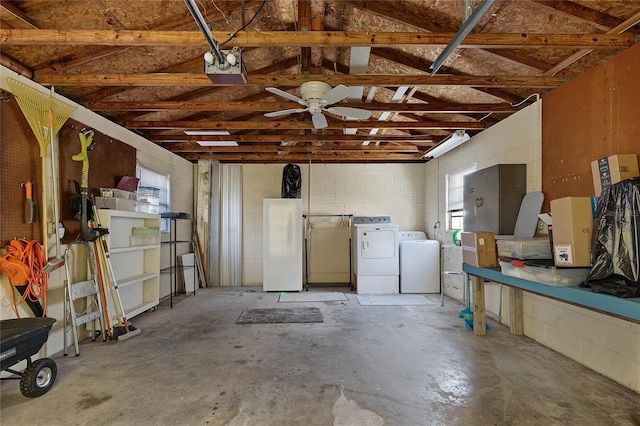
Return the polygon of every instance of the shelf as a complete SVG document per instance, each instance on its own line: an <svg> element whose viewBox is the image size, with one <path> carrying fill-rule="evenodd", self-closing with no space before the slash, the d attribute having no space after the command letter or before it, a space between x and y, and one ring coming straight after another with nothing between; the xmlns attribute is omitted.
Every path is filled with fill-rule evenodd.
<svg viewBox="0 0 640 426"><path fill-rule="evenodd" d="M147 213L135 212L107 209L98 209L98 212L107 212L112 217L120 217L137 219L160 219L160 215Z"/></svg>
<svg viewBox="0 0 640 426"><path fill-rule="evenodd" d="M502 274L500 270L495 268L479 268L465 263L462 268L466 273L534 293L562 301L606 314L611 314L620 318L627 319L640 323L640 298L622 298L600 293L594 293L590 288L572 287L558 287L509 276Z"/></svg>
<svg viewBox="0 0 640 426"><path fill-rule="evenodd" d="M159 301L155 301L145 303L128 308L126 314L127 318L131 318L153 308L159 304Z"/></svg>
<svg viewBox="0 0 640 426"><path fill-rule="evenodd" d="M179 271L184 271L194 269L193 282L193 293L195 296L197 285L197 270L195 265L178 265L178 244L189 244L191 252L195 250L194 240L193 239L195 233L193 219L189 214L176 212L166 212L161 214L162 217L170 220L169 240L161 241L161 245L167 245L169 248L170 266L161 269L161 274L170 274L170 307L173 307L173 296L184 290L187 294L187 282L183 283L186 288L178 290L178 275ZM178 230L177 229L177 224L179 220L185 220L192 221L191 228L191 240L187 240L177 239ZM198 262L195 258L193 262Z"/></svg>
<svg viewBox="0 0 640 426"><path fill-rule="evenodd" d="M175 271L192 269L196 267L193 265L187 265L185 266L173 266L162 268L160 271L161 274L165 274L174 272Z"/></svg>
<svg viewBox="0 0 640 426"><path fill-rule="evenodd" d="M118 286L120 287L124 287L128 285L134 284L151 278L157 277L159 275L156 273L148 273L146 274L142 274L121 279L118 280Z"/></svg>
<svg viewBox="0 0 640 426"><path fill-rule="evenodd" d="M145 245L143 246L131 246L112 248L110 249L110 253L116 253L129 252L143 250L153 249L157 248L157 245Z"/></svg>
<svg viewBox="0 0 640 426"><path fill-rule="evenodd" d="M99 209L98 214L102 226L109 230L106 240L112 266L116 279L120 298L125 310L124 314L129 319L156 306L159 302L160 270L160 240L155 244L149 244L134 246L130 245L133 228L146 227L160 228L160 215L146 213ZM114 301L107 299L107 306L112 318L116 318L117 307ZM145 240L141 243L150 242Z"/></svg>

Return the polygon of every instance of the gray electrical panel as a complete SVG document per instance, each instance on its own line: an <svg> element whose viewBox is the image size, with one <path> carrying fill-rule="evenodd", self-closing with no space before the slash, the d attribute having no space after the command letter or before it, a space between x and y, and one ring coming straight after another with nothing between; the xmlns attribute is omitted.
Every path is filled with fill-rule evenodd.
<svg viewBox="0 0 640 426"><path fill-rule="evenodd" d="M492 232L497 235L513 235L515 225L522 200L526 193L526 164L500 164L471 173L464 176L464 182L463 207L464 211L463 222L463 230L467 232Z"/></svg>

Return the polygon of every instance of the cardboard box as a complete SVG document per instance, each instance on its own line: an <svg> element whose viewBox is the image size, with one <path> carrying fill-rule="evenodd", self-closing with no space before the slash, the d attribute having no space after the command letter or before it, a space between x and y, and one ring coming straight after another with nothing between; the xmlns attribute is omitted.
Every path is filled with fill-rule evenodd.
<svg viewBox="0 0 640 426"><path fill-rule="evenodd" d="M591 164L595 195L599 196L602 190L614 184L632 177L640 176L637 157L637 154L618 154L592 161Z"/></svg>
<svg viewBox="0 0 640 426"><path fill-rule="evenodd" d="M596 197L566 197L551 201L551 214L553 222L553 238L554 260L555 266L562 267L591 267L591 241L595 211Z"/></svg>
<svg viewBox="0 0 640 426"><path fill-rule="evenodd" d="M491 232L463 232L461 237L463 252L463 262L473 266L482 267L494 267L498 266L497 261L495 235Z"/></svg>

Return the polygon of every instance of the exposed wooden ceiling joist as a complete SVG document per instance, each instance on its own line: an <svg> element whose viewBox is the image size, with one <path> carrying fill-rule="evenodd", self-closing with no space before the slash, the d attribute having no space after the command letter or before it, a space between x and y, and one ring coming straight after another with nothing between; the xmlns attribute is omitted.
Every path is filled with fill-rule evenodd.
<svg viewBox="0 0 640 426"><path fill-rule="evenodd" d="M92 2L48 0L0 1L0 63L27 78L56 87L57 92L130 129L191 161L210 158L225 162L426 162L419 153L455 130L465 129L472 135L495 124L528 105L527 99L537 99L623 50L635 47L640 29L640 0L571 0L500 0L434 78L429 76L429 67L463 22L460 0L443 1L387 0L288 0L202 1L197 3L222 50L239 46L248 75L248 85L214 85L202 70L207 43L182 0L137 2L115 0ZM265 112L301 108L298 104L272 95L262 88L272 85L300 97L299 85L313 80L350 86L355 99L341 100L336 105L367 109L374 113L372 120L351 122L327 112L328 129L314 129L308 112L293 113L271 121L262 117ZM191 129L228 130L240 145L233 147L199 146L196 141L230 139L226 137L187 137L182 131ZM364 137L371 142L367 151L362 145Z"/></svg>
<svg viewBox="0 0 640 426"><path fill-rule="evenodd" d="M340 151L301 153L293 152L286 153L286 147L279 151L284 154L272 153L256 153L252 154L222 153L187 153L182 156L188 160L216 160L229 163L307 163L312 162L333 163L376 162L401 162L405 163L414 162L419 163L424 161L421 157L421 153L413 154L407 154L387 152L370 152L364 151L354 153L350 151Z"/></svg>
<svg viewBox="0 0 640 426"><path fill-rule="evenodd" d="M297 87L307 81L322 81L334 86L340 84L370 86L458 86L502 88L507 87L556 88L566 80L561 77L539 76L503 76L439 75L431 76L427 74L401 75L308 75L263 75L249 74L247 78L247 84L261 86ZM44 85L67 86L182 86L210 86L214 83L204 74L179 73L170 74L158 73L149 74L43 74L38 76L38 82ZM237 84L215 84L219 86L237 86Z"/></svg>
<svg viewBox="0 0 640 426"><path fill-rule="evenodd" d="M291 121L186 121L171 120L173 121L133 121L125 122L124 126L131 129L214 129L227 130L260 129L266 130L275 129L301 130L314 128L311 122ZM464 122L456 121L446 122L442 121L404 122L354 121L340 121L328 120L328 129L366 128L415 129L431 130L442 129L454 130L458 129L471 130L481 130L487 127L486 123L480 122Z"/></svg>
<svg viewBox="0 0 640 426"><path fill-rule="evenodd" d="M338 149L342 151L354 152L359 151L363 153L374 152L401 153L415 153L424 152L424 147L422 150L415 145L406 144L398 145L369 145L365 146L361 144L357 145L352 144L328 145L318 145L313 144L309 145L283 146L276 147L277 150L300 153L307 153L316 152L321 153L334 152ZM274 153L274 146L269 146L242 145L236 146L208 146L206 147L193 144L173 144L166 147L171 151L178 153L218 152L219 153Z"/></svg>
<svg viewBox="0 0 640 426"><path fill-rule="evenodd" d="M88 105L91 110L98 111L157 111L170 110L193 111L261 111L265 112L288 109L297 107L297 103L278 101L248 101L226 102L196 101L135 101L133 102L89 102ZM366 109L372 111L407 112L463 113L467 112L486 113L492 112L499 113L516 113L519 109L505 103L485 104L472 104L440 103L433 105L426 103L361 103L348 103L349 107Z"/></svg>
<svg viewBox="0 0 640 426"><path fill-rule="evenodd" d="M346 32L312 31L307 32L275 31L254 32L250 31L238 34L230 44L236 47L331 47L412 45L417 46L446 46L456 33L384 32ZM9 45L37 46L56 45L153 46L170 46L207 45L201 33L194 31L69 30L31 29L0 29L0 42ZM497 48L511 49L527 47L532 48L542 47L571 49L582 48L619 50L633 46L636 42L634 35L592 34L541 34L533 33L511 34L474 34L467 35L460 48ZM212 31L213 38L224 39L228 34Z"/></svg>
<svg viewBox="0 0 640 426"><path fill-rule="evenodd" d="M307 134L303 135L291 134L235 134L228 136L220 136L214 135L210 136L200 135L196 136L192 135L165 135L149 136L149 140L160 143L210 141L227 141L232 139L238 142L266 143L281 142L360 142L369 141L392 142L429 143L434 141L430 136L397 136L387 135L383 136L377 135L328 134Z"/></svg>

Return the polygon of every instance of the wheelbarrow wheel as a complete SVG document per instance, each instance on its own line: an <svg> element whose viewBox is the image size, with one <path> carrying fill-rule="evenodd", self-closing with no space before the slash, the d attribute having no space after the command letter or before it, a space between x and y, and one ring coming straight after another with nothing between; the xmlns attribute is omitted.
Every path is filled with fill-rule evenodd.
<svg viewBox="0 0 640 426"><path fill-rule="evenodd" d="M21 378L20 385L21 393L26 397L33 398L38 397L48 392L55 382L57 371L57 366L54 360L47 358L39 359L31 363L24 372Z"/></svg>

